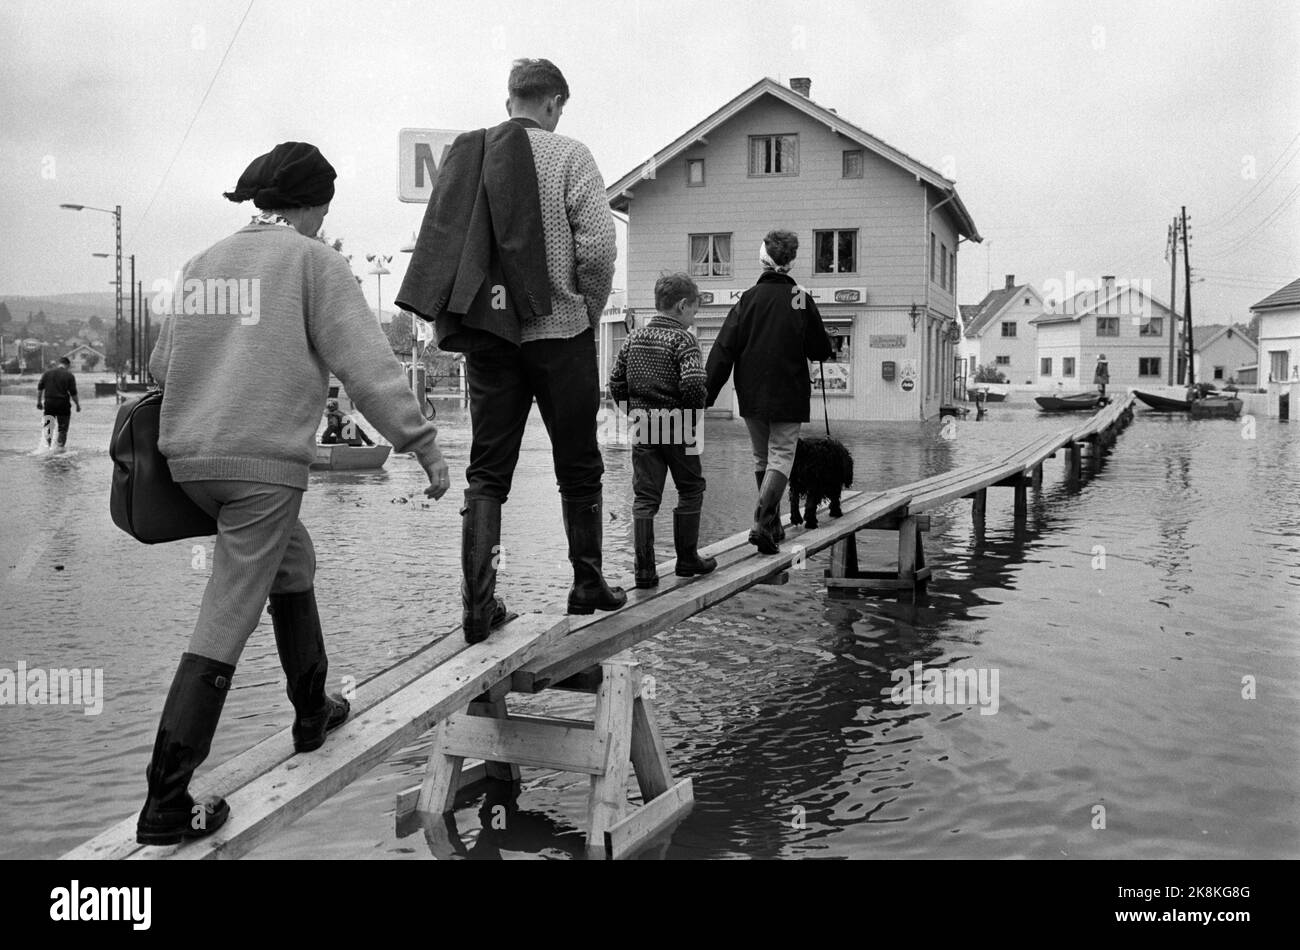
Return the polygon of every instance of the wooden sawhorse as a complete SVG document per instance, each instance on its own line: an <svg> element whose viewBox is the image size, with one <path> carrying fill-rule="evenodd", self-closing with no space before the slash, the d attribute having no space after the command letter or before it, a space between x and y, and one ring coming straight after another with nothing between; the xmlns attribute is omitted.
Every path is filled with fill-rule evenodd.
<svg viewBox="0 0 1300 950"><path fill-rule="evenodd" d="M457 790L483 778L519 779L519 765L587 774L591 777L586 834L588 858L625 858L686 814L694 803L691 778L674 781L653 709L654 680L641 674L638 661L627 651L550 688L596 694L595 712L592 721L512 714L507 711L505 698L512 688L508 678L461 713L450 716L437 725L422 785L398 794L397 821L414 812L438 818L453 810ZM634 808L627 798L627 784L634 772L644 804ZM462 769L466 758L483 759L483 765L471 770Z"/></svg>
<svg viewBox="0 0 1300 950"><path fill-rule="evenodd" d="M898 566L895 572L861 570L859 566L856 533L851 533L831 546L830 566L825 572L826 584L829 590L848 589L882 593L894 591L899 600L914 600L925 593L932 570L926 565L921 533L930 529L929 515L912 515L904 512L890 515L864 525L861 530L879 530L896 531L898 536Z"/></svg>

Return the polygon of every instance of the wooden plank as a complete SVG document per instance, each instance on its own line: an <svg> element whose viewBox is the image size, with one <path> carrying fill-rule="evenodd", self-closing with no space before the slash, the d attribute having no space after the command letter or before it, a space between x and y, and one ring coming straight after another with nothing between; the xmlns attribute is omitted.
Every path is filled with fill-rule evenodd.
<svg viewBox="0 0 1300 950"><path fill-rule="evenodd" d="M600 774L605 768L607 738L591 729L577 729L560 725L453 714L443 723L442 748L447 755L478 756L489 762L505 762L524 766L587 774Z"/></svg>
<svg viewBox="0 0 1300 950"><path fill-rule="evenodd" d="M401 790L395 794L395 816L399 821L415 810L423 784L420 783ZM472 763L467 762L462 765L459 776L457 791L459 792L487 779L486 764L480 760Z"/></svg>
<svg viewBox="0 0 1300 950"><path fill-rule="evenodd" d="M213 794L227 797L259 776L294 757L290 725L283 730L267 738L204 774L195 775L189 791L197 798ZM401 660L357 686L349 697L352 718L360 715L467 647L460 630L456 628L416 653ZM74 860L114 860L126 858L142 848L135 839L137 817L134 813L101 834L66 853L63 858Z"/></svg>
<svg viewBox="0 0 1300 950"><path fill-rule="evenodd" d="M471 703L468 711L470 715L476 715L501 720L509 718L506 697L511 680L507 678L489 690L487 695L493 697L489 703L475 704ZM485 763L488 777L501 781L519 782L521 778L519 765L512 760L505 759L501 760L489 760Z"/></svg>
<svg viewBox="0 0 1300 950"><path fill-rule="evenodd" d="M909 496L887 492L869 497L851 508L845 507L843 516L802 534L794 544L785 542L777 555L760 555L745 543L747 553L732 564L695 579L693 583L604 616L574 632L521 668L518 679L530 693L566 678L617 651L626 649L733 595L777 571L789 568L797 557L808 557L830 546L835 541L885 513L902 509L909 503Z"/></svg>
<svg viewBox="0 0 1300 950"><path fill-rule="evenodd" d="M631 760L643 801L647 802L669 790L672 783L671 768L654 713L653 700L641 695L634 701L631 740Z"/></svg>
<svg viewBox="0 0 1300 950"><path fill-rule="evenodd" d="M627 858L651 839L666 831L688 813L694 803L692 779L686 778L644 805L606 831L604 835L604 850L606 858L615 859Z"/></svg>
<svg viewBox="0 0 1300 950"><path fill-rule="evenodd" d="M976 527L983 527L986 517L987 495L987 489L980 489L972 494L972 510L971 508L972 520Z"/></svg>
<svg viewBox="0 0 1300 950"><path fill-rule="evenodd" d="M132 858L231 858L243 855L434 726L560 638L568 630L568 618L530 613L494 632L489 640L468 647L372 708L341 726L321 749L275 767L227 797L232 815L224 826L208 836L180 846L140 849Z"/></svg>
<svg viewBox="0 0 1300 950"><path fill-rule="evenodd" d="M603 846L605 833L623 818L627 803L626 787L631 767L631 743L635 682L640 677L638 664L619 661L606 663L604 678L598 695L593 725L596 734L606 739L604 764L600 773L592 776L588 801L588 826L587 845L589 855Z"/></svg>
<svg viewBox="0 0 1300 950"><path fill-rule="evenodd" d="M460 786L460 778L464 757L445 752L445 738L446 722L440 722L435 727L431 749L426 760L425 773L415 807L416 812L427 815L439 815L453 810L456 793Z"/></svg>

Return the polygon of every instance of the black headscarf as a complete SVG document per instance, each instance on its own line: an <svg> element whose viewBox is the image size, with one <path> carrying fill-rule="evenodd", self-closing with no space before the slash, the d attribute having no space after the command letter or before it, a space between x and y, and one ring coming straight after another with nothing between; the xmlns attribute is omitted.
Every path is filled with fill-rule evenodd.
<svg viewBox="0 0 1300 950"><path fill-rule="evenodd" d="M332 201L336 171L313 144L287 141L254 160L241 175L234 191L223 193L226 198L237 203L251 199L258 208L265 210L320 206Z"/></svg>

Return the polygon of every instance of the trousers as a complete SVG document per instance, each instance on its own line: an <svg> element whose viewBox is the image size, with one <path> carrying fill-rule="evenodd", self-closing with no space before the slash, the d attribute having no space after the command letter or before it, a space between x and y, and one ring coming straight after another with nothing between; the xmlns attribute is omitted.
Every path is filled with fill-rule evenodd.
<svg viewBox="0 0 1300 950"><path fill-rule="evenodd" d="M218 532L210 575L188 651L235 666L249 637L257 625L270 594L303 592L314 586L316 558L311 536L298 518L304 492L291 487L243 481L197 481L180 483L182 490L202 509L217 520Z"/></svg>
<svg viewBox="0 0 1300 950"><path fill-rule="evenodd" d="M755 418L745 418L752 445L755 471L774 470L788 477L792 468L801 426L800 422L771 422Z"/></svg>
<svg viewBox="0 0 1300 950"><path fill-rule="evenodd" d="M683 515L701 512L706 485L700 454L687 454L685 444L634 444L632 450L633 464L634 518L653 518L659 510L667 473L671 472L679 497L677 511Z"/></svg>
<svg viewBox="0 0 1300 950"><path fill-rule="evenodd" d="M466 476L466 498L483 497L504 503L508 498L529 412L535 398L551 442L554 468L560 494L567 498L585 498L600 491L604 468L596 433L596 417L601 403L594 335L590 329L570 339L545 339L527 342L517 347L502 340L466 354L466 371L471 413L472 445Z"/></svg>

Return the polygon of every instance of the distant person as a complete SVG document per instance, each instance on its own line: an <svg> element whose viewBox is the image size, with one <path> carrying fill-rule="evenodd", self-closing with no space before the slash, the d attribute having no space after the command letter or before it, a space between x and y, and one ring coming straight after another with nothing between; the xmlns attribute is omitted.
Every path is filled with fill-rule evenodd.
<svg viewBox="0 0 1300 950"><path fill-rule="evenodd" d="M811 384L807 361L825 361L833 350L815 302L788 274L798 250L798 237L791 231L779 229L769 232L758 249L762 271L755 285L746 291L729 312L712 347L707 362L708 405L712 405L734 369L739 409L750 433L759 495L749 541L765 554L776 554L784 534L780 524L780 503L792 467L801 425L810 419Z"/></svg>
<svg viewBox="0 0 1300 950"><path fill-rule="evenodd" d="M77 412L81 412L75 376L70 370L70 358L63 357L42 375L37 385L37 408L44 411L47 431L57 424L57 448L61 451L65 449L70 423L71 408L74 404Z"/></svg>
<svg viewBox="0 0 1300 950"><path fill-rule="evenodd" d="M299 517L330 373L337 375L368 418L399 452L414 451L429 479L426 496L441 498L450 482L434 428L424 418L390 346L342 255L316 238L334 195L335 170L313 145L287 141L252 162L226 197L237 203L252 199L259 211L247 225L191 259L184 267L183 284L256 286L257 321L247 324L238 307L221 305L217 313L178 312L165 317L149 366L164 391L158 445L182 491L216 520L218 530L213 565L194 630L167 694L147 774L148 795L137 822L137 842L153 846L207 835L225 822L230 810L221 798L195 802L188 792L191 776L206 757L240 656L269 599L276 644L294 711L292 734L295 752L312 752L349 716L349 702L326 692L328 661L314 591L316 557L311 537Z"/></svg>
<svg viewBox="0 0 1300 950"><path fill-rule="evenodd" d="M1109 382L1109 376L1108 363L1104 354L1100 354L1098 358L1094 374L1094 384L1098 387L1100 394L1104 397L1106 394L1106 387Z"/></svg>
<svg viewBox="0 0 1300 950"><path fill-rule="evenodd" d="M698 556L699 529L706 482L702 470L700 421L708 394L699 343L689 332L698 310L699 288L687 273L676 273L659 277L654 289L657 315L629 336L618 353L608 382L610 395L618 403L627 403L630 414L637 413L643 424L634 428L633 462L635 582L638 589L658 585L654 539L654 518L659 509L667 473L671 472L679 496L673 519L676 560L675 574L687 577L708 574L716 568L715 558ZM662 419L666 409L677 423L646 425L651 420Z"/></svg>
<svg viewBox="0 0 1300 950"><path fill-rule="evenodd" d="M462 523L462 626L467 642L478 643L513 616L495 593L502 510L510 491L531 407L535 400L550 439L573 580L568 596L569 614L615 610L626 604L626 592L607 584L602 572L602 481L604 468L596 431L601 400L595 333L611 290L617 252L614 225L601 175L588 146L555 132L570 94L565 76L546 59L521 59L514 62L508 79L507 122L458 136L445 157L396 304L434 323L439 348L464 353L473 434Z"/></svg>
<svg viewBox="0 0 1300 950"><path fill-rule="evenodd" d="M326 428L320 440L321 444L345 444L353 446L365 445L370 446L374 445L368 434L349 417L340 411L338 400L330 398L326 405Z"/></svg>

